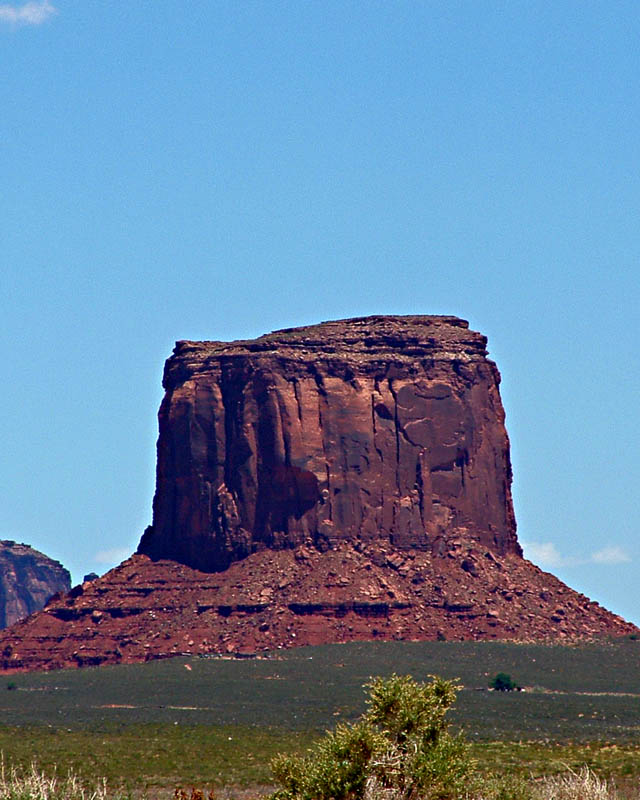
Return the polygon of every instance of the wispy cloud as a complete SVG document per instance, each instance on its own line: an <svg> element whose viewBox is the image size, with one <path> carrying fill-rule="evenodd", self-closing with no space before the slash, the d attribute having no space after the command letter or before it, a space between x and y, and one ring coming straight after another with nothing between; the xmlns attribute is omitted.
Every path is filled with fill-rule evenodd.
<svg viewBox="0 0 640 800"><path fill-rule="evenodd" d="M110 565L117 564L127 558L131 555L131 550L128 548L116 548L108 550L104 550L97 552L94 556L94 561L99 564Z"/></svg>
<svg viewBox="0 0 640 800"><path fill-rule="evenodd" d="M20 5L0 4L0 22L3 22L15 25L40 25L52 16L58 12L50 0L41 0L40 2L32 1Z"/></svg>
<svg viewBox="0 0 640 800"><path fill-rule="evenodd" d="M593 553L590 560L594 563L612 565L624 563L629 563L631 560L630 556L619 546L609 546Z"/></svg>
<svg viewBox="0 0 640 800"><path fill-rule="evenodd" d="M622 547L617 545L609 546L594 552L585 557L573 557L563 555L552 542L522 542L525 557L541 566L551 568L577 566L587 564L614 565L631 562L631 558Z"/></svg>
<svg viewBox="0 0 640 800"><path fill-rule="evenodd" d="M551 567L557 567L566 565L567 561L560 553L552 542L522 542L524 553L526 558L538 564Z"/></svg>

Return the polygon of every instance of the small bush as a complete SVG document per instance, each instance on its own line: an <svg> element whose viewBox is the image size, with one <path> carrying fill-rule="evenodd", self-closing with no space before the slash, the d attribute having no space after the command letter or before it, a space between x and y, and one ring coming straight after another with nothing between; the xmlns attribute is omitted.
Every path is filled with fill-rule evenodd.
<svg viewBox="0 0 640 800"><path fill-rule="evenodd" d="M489 683L489 687L497 691L512 691L517 690L520 688L512 679L510 675L503 672L498 672Z"/></svg>
<svg viewBox="0 0 640 800"><path fill-rule="evenodd" d="M543 798L534 797L533 792L533 787L530 781L519 775L509 774L499 776L493 775L488 775L483 778L482 782L478 782L474 796L474 800L543 800Z"/></svg>
<svg viewBox="0 0 640 800"><path fill-rule="evenodd" d="M205 792L197 788L193 787L188 791L181 787L179 787L174 790L173 796L173 800L215 800L215 794L212 790L208 790L205 796Z"/></svg>
<svg viewBox="0 0 640 800"><path fill-rule="evenodd" d="M271 800L411 800L418 797L425 800L444 800L462 797L468 793L476 769L464 739L449 732L445 716L455 699L458 687L454 683L434 677L430 683L417 683L412 678L394 675L387 679L377 678L367 685L370 693L367 712L354 725L341 724L316 744L306 757L280 756L272 764L274 777L282 788L271 796Z"/></svg>

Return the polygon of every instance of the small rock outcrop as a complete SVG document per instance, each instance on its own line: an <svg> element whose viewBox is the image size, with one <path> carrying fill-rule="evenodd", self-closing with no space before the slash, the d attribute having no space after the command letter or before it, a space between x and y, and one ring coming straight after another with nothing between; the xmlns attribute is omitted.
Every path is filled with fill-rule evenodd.
<svg viewBox="0 0 640 800"><path fill-rule="evenodd" d="M29 546L24 544L19 544L11 540L0 540L0 628L5 628L43 608L49 599L57 593L66 593L70 588L70 574L61 564Z"/></svg>
<svg viewBox="0 0 640 800"><path fill-rule="evenodd" d="M500 555L519 553L511 495L511 467L496 365L487 358L486 337L468 329L468 323L455 317L415 316L407 317L365 317L279 331L248 342L179 342L164 371L165 396L159 414L157 482L152 526L145 533L138 551L155 559L170 558L204 571L219 571L259 550L291 548L306 543L323 550L345 542L388 543L397 548L437 552L454 532L463 533Z"/></svg>

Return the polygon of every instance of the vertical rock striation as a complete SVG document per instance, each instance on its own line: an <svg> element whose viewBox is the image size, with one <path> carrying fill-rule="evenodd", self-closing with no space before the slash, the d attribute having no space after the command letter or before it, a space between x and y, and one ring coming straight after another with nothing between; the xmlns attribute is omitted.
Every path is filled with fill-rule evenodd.
<svg viewBox="0 0 640 800"><path fill-rule="evenodd" d="M164 377L165 398L160 409L157 476L152 525L144 534L138 551L155 559L170 558L204 571L219 571L259 550L291 548L306 543L323 550L344 542L387 542L399 549L442 550L448 537L465 534L498 554L521 553L517 540L510 487L511 471L497 367L487 357L485 337L468 329L468 323L453 316L372 316L278 331L248 342L179 342L166 365Z"/></svg>

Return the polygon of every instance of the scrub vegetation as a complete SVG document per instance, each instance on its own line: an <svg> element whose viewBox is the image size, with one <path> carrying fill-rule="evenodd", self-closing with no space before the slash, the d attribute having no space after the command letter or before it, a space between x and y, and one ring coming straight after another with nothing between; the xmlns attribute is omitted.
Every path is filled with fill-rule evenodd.
<svg viewBox="0 0 640 800"><path fill-rule="evenodd" d="M356 725L370 710L361 687L377 675L387 679L395 673L409 675L423 685L431 674L442 674L444 682L458 678L462 688L447 715L449 736L462 732L478 775L486 776L485 791L495 797L495 781L507 775L517 789L522 781L532 789L545 785L542 776L558 776L577 781L587 767L590 779L606 780L608 793L614 784L626 796L636 793L640 774L640 641L568 647L487 643L358 643L280 652L265 660L239 660L180 658L145 664L9 676L0 692L0 745L7 767L27 775L36 756L38 770L45 776L66 776L70 770L83 787L107 786L139 796L170 798L176 786L221 795L223 786L235 791L268 794L276 783L269 764L279 752L305 759L327 731ZM525 691L514 692L489 691L488 682L500 671L512 676ZM501 782L499 800L517 800L514 787Z"/></svg>

